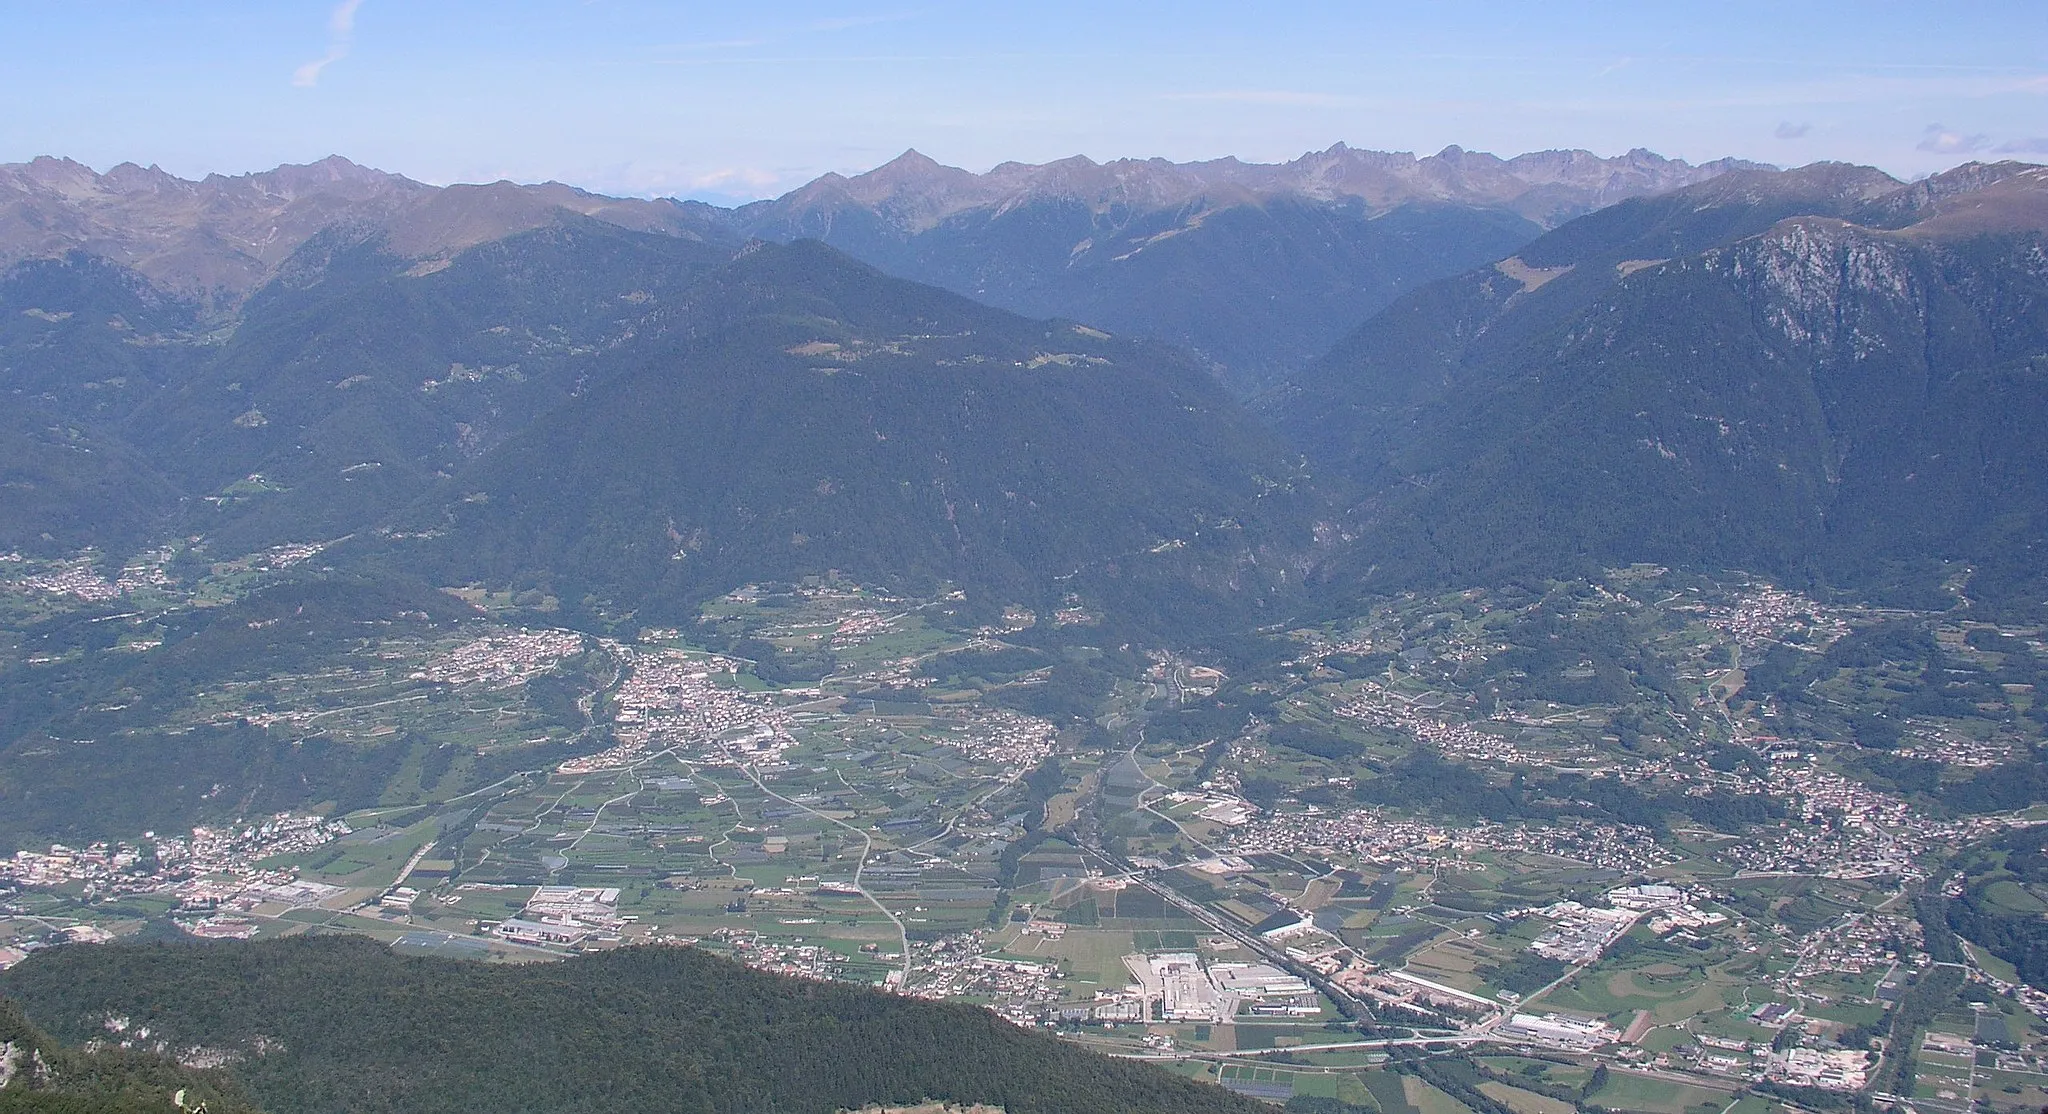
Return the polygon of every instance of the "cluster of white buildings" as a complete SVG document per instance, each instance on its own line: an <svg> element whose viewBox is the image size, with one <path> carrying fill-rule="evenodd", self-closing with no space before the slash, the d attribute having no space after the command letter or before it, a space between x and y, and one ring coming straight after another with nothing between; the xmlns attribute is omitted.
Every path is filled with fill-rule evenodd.
<svg viewBox="0 0 2048 1114"><path fill-rule="evenodd" d="M302 853L348 835L352 830L344 821L311 815L279 813L256 823L243 823L220 828L194 827L188 837L157 838L147 832L144 837L152 839L156 859L164 870L180 870L195 874L219 872L254 872L257 861L280 855Z"/></svg>
<svg viewBox="0 0 2048 1114"><path fill-rule="evenodd" d="M1536 760L1502 736L1481 730L1461 721L1441 719L1429 714L1412 700L1378 683L1369 681L1363 683L1355 697L1334 709L1338 715L1356 719L1370 726L1401 731L1432 745L1449 757L1467 760L1529 765L1538 764Z"/></svg>
<svg viewBox="0 0 2048 1114"><path fill-rule="evenodd" d="M168 549L158 549L138 555L109 580L95 570L96 551L88 550L82 555L65 561L56 568L29 574L7 584L15 590L50 595L67 595L88 602L107 602L143 589L168 587L172 582L163 566L173 556ZM28 564L27 559L18 552L0 553L0 564Z"/></svg>
<svg viewBox="0 0 2048 1114"><path fill-rule="evenodd" d="M1809 1048L1791 1048L1771 1056L1766 1072L1766 1077L1789 1084L1845 1092L1860 1091L1867 1083L1870 1064L1867 1052L1850 1049L1824 1050Z"/></svg>
<svg viewBox="0 0 2048 1114"><path fill-rule="evenodd" d="M106 602L120 598L125 592L116 582L109 581L96 572L89 561L80 561L52 571L33 574L15 580L12 585L16 590L51 595L68 595L87 602ZM16 561L22 560L18 555L9 555Z"/></svg>
<svg viewBox="0 0 2048 1114"><path fill-rule="evenodd" d="M1802 979L1853 974L1882 969L1923 956L1923 930L1915 918L1891 913L1857 913L1831 926L1819 928L1805 936L1802 950L1780 982L1789 989L1799 988L1802 997L1825 1001L1829 995L1798 987ZM1898 947L1903 946L1907 954L1901 955Z"/></svg>
<svg viewBox="0 0 2048 1114"><path fill-rule="evenodd" d="M1583 1052L1619 1039L1621 1034L1602 1020L1557 1013L1532 1014L1516 1013L1496 1031L1502 1035L1569 1050Z"/></svg>
<svg viewBox="0 0 2048 1114"><path fill-rule="evenodd" d="M531 630L522 628L516 631L495 632L457 648L426 663L425 667L412 675L413 679L452 684L480 684L495 688L513 687L554 668L564 659L586 649L585 636L573 632L547 629Z"/></svg>
<svg viewBox="0 0 2048 1114"><path fill-rule="evenodd" d="M1622 824L1611 824L1579 819L1562 819L1554 822L1513 825L1484 824L1473 827L1470 837L1474 843L1495 851L1510 850L1529 851L1625 873L1643 873L1675 863L1682 859L1678 853L1662 845L1648 828Z"/></svg>
<svg viewBox="0 0 2048 1114"><path fill-rule="evenodd" d="M1770 763L1769 792L1789 802L1799 820L1759 829L1719 853L1746 872L1811 874L1842 878L1864 878L1889 875L1913 880L1923 876L1917 862L1928 854L1983 839L2004 825L1998 820L1977 816L1942 822L1916 813L1904 800L1839 775L1809 756L1775 759Z"/></svg>
<svg viewBox="0 0 2048 1114"><path fill-rule="evenodd" d="M912 979L905 993L933 1000L975 999L1015 1023L1029 1024L1048 1016L1066 995L1058 984L1058 963L986 955L983 932L949 935L932 942L911 942Z"/></svg>
<svg viewBox="0 0 2048 1114"><path fill-rule="evenodd" d="M125 892L125 887L118 889L122 875L128 874L142 860L142 850L134 845L98 842L82 849L75 849L62 844L51 844L45 853L19 849L9 860L0 860L0 877L23 886L53 887L73 883L85 883L89 890L100 892ZM136 878L131 883L139 888L144 879Z"/></svg>
<svg viewBox="0 0 2048 1114"><path fill-rule="evenodd" d="M621 893L617 888L562 886L539 886L523 906L521 917L508 919L498 924L492 931L506 939L523 943L574 946L595 938L613 938L617 936L620 918L616 907Z"/></svg>
<svg viewBox="0 0 2048 1114"><path fill-rule="evenodd" d="M860 609L848 613L840 619L829 640L829 644L835 649L860 645L892 629L893 619L882 611L867 609Z"/></svg>
<svg viewBox="0 0 2048 1114"><path fill-rule="evenodd" d="M19 850L10 859L0 859L0 879L22 886L50 887L76 884L86 899L174 890L182 894L192 886L217 888L225 898L252 887L295 886L295 870L262 870L257 864L272 857L309 851L350 833L344 822L315 816L280 813L261 821L222 827L195 827L188 836L162 836L144 832L145 844L97 842L81 849L53 843L47 851Z"/></svg>
<svg viewBox="0 0 2048 1114"><path fill-rule="evenodd" d="M1250 821L1236 830L1231 848L1244 855L1268 852L1349 855L1364 863L1386 866L1411 865L1416 851L1436 852L1452 845L1453 833L1442 826L1417 820L1389 817L1374 809L1353 809L1338 813L1276 813Z"/></svg>
<svg viewBox="0 0 2048 1114"><path fill-rule="evenodd" d="M849 978L853 961L841 951L800 938L768 937L751 930L721 928L712 935L727 944L735 960L760 970L819 981L858 981ZM901 963L901 952L863 949L873 962ZM902 971L897 969L889 971L882 984L894 989L900 986Z"/></svg>
<svg viewBox="0 0 2048 1114"><path fill-rule="evenodd" d="M1587 906L1575 901L1563 901L1533 912L1553 922L1552 927L1532 941L1528 950L1538 955L1575 965L1589 964L1596 960L1640 918L1641 912L1625 909L1605 909Z"/></svg>
<svg viewBox="0 0 2048 1114"><path fill-rule="evenodd" d="M1510 824L1479 822L1454 829L1422 820L1389 816L1374 809L1359 808L1332 813L1315 810L1272 814L1250 820L1234 831L1230 849L1241 854L1273 853L1347 856L1360 863L1385 869L1416 868L1427 865L1441 869L1484 868L1465 857L1476 851L1520 851L1537 853L1625 873L1642 873L1680 861L1677 853L1659 844L1654 833L1645 828L1570 818L1550 822Z"/></svg>
<svg viewBox="0 0 2048 1114"><path fill-rule="evenodd" d="M613 698L618 710L612 722L619 744L605 751L564 763L559 772L573 774L630 766L647 752L673 746L713 761L721 759L720 741L735 735L747 735L743 749L759 752L761 739L788 741L786 716L774 707L771 698L719 684L714 677L732 672L737 663L672 650L615 648L626 660L627 676Z"/></svg>
<svg viewBox="0 0 2048 1114"><path fill-rule="evenodd" d="M1709 612L1704 621L1706 625L1729 635L1744 646L1755 646L1778 639L1794 627L1806 627L1810 632L1810 642L1824 646L1849 632L1849 626L1843 619L1809 598L1765 584L1738 597L1731 608Z"/></svg>
<svg viewBox="0 0 2048 1114"><path fill-rule="evenodd" d="M1136 982L1119 993L1107 995L1093 1010L1097 1020L1134 1020L1153 1019L1205 1023L1231 1023L1241 1011L1260 1015L1314 1016L1321 1011L1317 994L1305 980L1266 964L1241 962L1204 963L1193 951L1125 955L1124 962Z"/></svg>
<svg viewBox="0 0 2048 1114"><path fill-rule="evenodd" d="M1998 739L1974 739L1954 731L1924 732L1913 728L1892 752L1897 757L1930 761L1949 766L1980 769L1998 766L2013 759L2017 752L2011 741Z"/></svg>
<svg viewBox="0 0 2048 1114"><path fill-rule="evenodd" d="M1035 767L1056 750L1057 729L1048 721L1011 710L977 707L962 709L967 717L958 729L935 731L926 736L933 742L958 751L979 762L1001 768L1006 775Z"/></svg>

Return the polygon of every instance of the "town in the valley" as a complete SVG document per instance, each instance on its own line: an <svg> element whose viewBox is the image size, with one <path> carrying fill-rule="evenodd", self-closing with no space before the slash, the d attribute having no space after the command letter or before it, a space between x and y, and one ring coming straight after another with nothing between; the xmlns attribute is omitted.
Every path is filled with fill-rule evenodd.
<svg viewBox="0 0 2048 1114"><path fill-rule="evenodd" d="M1394 603L1336 623L1286 632L1287 659L1267 667L1246 713L1206 720L1237 676L1223 663L1161 655L1120 670L1101 665L1085 604L966 621L951 598L907 599L830 578L745 589L708 604L700 624L602 636L546 625L544 611L466 589L475 617L363 638L278 676L224 683L173 716L371 748L411 733L458 741L407 759L373 798L16 849L0 863L0 967L42 947L145 933L231 939L329 931L372 935L407 953L492 961L540 961L580 951L644 945L704 947L772 971L978 1004L1100 1050L1158 1061L1264 1099L1319 1095L1390 1110L1369 1072L1393 1058L1458 1053L1483 1067L1485 1093L1517 1112L1660 1093L1672 1114L1862 1097L1942 1113L2048 1104L2048 995L1929 910L1986 891L2018 909L2048 909L2028 883L1971 890L1955 856L2048 822L2048 814L1933 807L1929 801L2040 742L2028 683L1993 686L2000 700L1899 715L1882 751L1830 731L1756 677L1809 661L1902 617L1828 606L1767 584L1708 584L1635 568L1531 600L1467 594ZM319 552L311 545L212 564L197 584L179 584L161 553L115 570L10 557L0 581L17 618L133 601L137 612L220 601ZM2001 646L2041 646L2041 632L1945 624L1926 625L1938 653L1993 676ZM1881 653L1811 683L1832 707L1904 690ZM1657 655L1622 668L1577 632L1624 622ZM83 654L155 654L162 635L139 619ZM1538 661L1537 623L1562 631L1568 662Z"/></svg>

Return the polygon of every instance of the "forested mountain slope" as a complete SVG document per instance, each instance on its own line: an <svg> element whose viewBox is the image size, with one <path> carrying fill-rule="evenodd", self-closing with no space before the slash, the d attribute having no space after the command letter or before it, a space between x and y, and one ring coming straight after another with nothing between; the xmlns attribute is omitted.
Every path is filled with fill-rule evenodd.
<svg viewBox="0 0 2048 1114"><path fill-rule="evenodd" d="M613 608L682 599L764 577L788 577L834 569L879 583L958 583L985 602L1052 598L1085 584L1139 609L1161 615L1191 588L1212 605L1300 580L1315 503L1294 460L1196 365L1169 348L1120 340L1082 326L1025 320L928 287L886 277L821 245L761 246L700 282L620 355L621 371L465 467L442 493L399 522L386 553L442 577L544 587L567 600L593 595Z"/></svg>
<svg viewBox="0 0 2048 1114"><path fill-rule="evenodd" d="M345 534L419 495L441 474L604 374L604 357L660 306L732 253L680 237L637 233L571 214L548 226L470 249L453 260L422 263L398 251L387 234L352 227L316 234L276 267L276 276L223 320L123 266L84 252L18 264L0 279L0 393L11 403L0 445L1 544L56 552L88 544L118 547L168 533L204 534L249 547Z"/></svg>
<svg viewBox="0 0 2048 1114"><path fill-rule="evenodd" d="M216 1071L194 1071L153 1052L101 1047L87 1051L63 1046L29 1023L15 1003L0 997L0 1114L157 1114L169 1110L205 1108L211 1114L256 1114L235 1082Z"/></svg>
<svg viewBox="0 0 2048 1114"><path fill-rule="evenodd" d="M462 1109L520 1110L544 1114L605 1111L813 1114L926 1100L997 1105L1014 1114L1250 1112L1254 1102L1144 1065L1112 1059L1015 1027L979 1007L919 1001L844 984L804 981L757 972L689 948L638 947L551 964L508 966L399 957L369 939L316 936L261 943L64 948L38 955L0 977L0 986L58 1033L80 1039L104 1034L103 1018L121 1016L175 1048L198 1045L237 1053L236 1074L274 1114L429 1114Z"/></svg>
<svg viewBox="0 0 2048 1114"><path fill-rule="evenodd" d="M1861 168L1819 166L1781 174L1735 174L1661 198L1628 202L1558 229L1504 262L1407 296L1265 402L1267 412L1315 458L1364 485L1356 546L1330 577L1338 583L1483 582L1505 576L1644 561L1687 567L1729 567L1928 595L1967 571L1968 595L2038 605L2048 487L2048 265L2041 206L2048 170L2005 163L1906 188Z"/></svg>

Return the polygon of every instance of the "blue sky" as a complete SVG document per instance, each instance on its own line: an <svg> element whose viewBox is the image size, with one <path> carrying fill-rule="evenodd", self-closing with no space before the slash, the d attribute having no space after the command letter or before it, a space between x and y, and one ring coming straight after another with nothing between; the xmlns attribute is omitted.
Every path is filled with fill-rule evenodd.
<svg viewBox="0 0 2048 1114"><path fill-rule="evenodd" d="M239 172L337 154L427 181L560 180L611 193L741 198L779 194L827 170L859 172L913 146L944 162L980 170L1007 159L1035 162L1072 155L1281 160L1341 140L1357 147L1430 153L1448 144L1501 153L1579 146L1608 156L1637 146L1696 161L1730 155L1788 165L1837 158L1916 176L1974 158L2048 159L2048 17L2033 3L1748 3L1301 3L1115 2L695 4L610 0L409 0L0 3L0 162L61 153L102 169L127 160L186 175Z"/></svg>

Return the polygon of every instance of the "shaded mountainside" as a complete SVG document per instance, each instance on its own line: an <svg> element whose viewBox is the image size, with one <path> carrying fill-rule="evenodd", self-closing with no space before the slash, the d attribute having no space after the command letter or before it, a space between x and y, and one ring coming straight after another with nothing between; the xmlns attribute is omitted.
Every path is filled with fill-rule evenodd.
<svg viewBox="0 0 2048 1114"><path fill-rule="evenodd" d="M183 611L163 618L160 647L148 654L101 654L119 634L119 603L51 618L22 630L22 647L54 663L0 670L0 851L10 850L32 836L84 841L101 832L177 829L223 805L240 815L324 807L343 813L377 802L400 770L438 742L408 731L368 744L340 741L316 730L273 734L241 715L183 728L171 722L207 696L313 667L336 650L363 639L443 634L477 613L452 595L419 584L337 578L283 582L227 606Z"/></svg>
<svg viewBox="0 0 2048 1114"><path fill-rule="evenodd" d="M1676 188L1745 165L1727 161L1696 167L1641 152L1605 160L1580 151L1536 153L1507 160L1453 148L1429 157L1352 150L1340 144L1282 165L1247 164L1231 159L1189 164L1127 159L1099 165L1081 156L1040 166L1007 163L981 176L938 164L914 151L854 179L831 174L778 200L741 207L727 219L750 235L779 240L817 238L887 271L1031 316L1061 317L1183 345L1209 361L1238 390L1254 390L1325 350L1347 331L1407 289L1507 255L1549 226L1625 197Z"/></svg>
<svg viewBox="0 0 2048 1114"><path fill-rule="evenodd" d="M0 1114L160 1114L165 1111L204 1108L212 1114L254 1114L255 1110L234 1082L217 1071L194 1071L152 1052L102 1047L89 1052L62 1046L27 1021L15 1003L0 997Z"/></svg>
<svg viewBox="0 0 2048 1114"><path fill-rule="evenodd" d="M28 261L0 273L0 550L69 550L85 544L122 545L139 541L163 524L179 503L177 489L160 474L155 462L123 440L120 428L130 414L187 373L201 360L196 306L162 293L134 271L76 250L63 258Z"/></svg>
<svg viewBox="0 0 2048 1114"><path fill-rule="evenodd" d="M611 353L694 281L731 257L728 249L572 218L467 251L444 267L422 268L394 251L389 238L335 231L310 240L247 305L240 324L199 369L140 409L124 426L129 439L149 451L186 490L214 501L194 509L185 525L251 548L289 538L334 537L362 527L424 492L460 464L609 373Z"/></svg>
<svg viewBox="0 0 2048 1114"><path fill-rule="evenodd" d="M963 211L930 228L908 234L868 211L800 214L787 223L754 227L755 233L780 240L812 235L886 271L931 284L1019 313L1076 320L1184 346L1211 364L1220 379L1246 393L1316 356L1368 315L1412 287L1506 255L1540 232L1539 226L1503 210L1442 204L1409 204L1381 216L1354 198L1329 201L1284 196L1217 203L1199 199L1161 209L1096 209L1080 199L1047 198Z"/></svg>
<svg viewBox="0 0 2048 1114"><path fill-rule="evenodd" d="M0 551L69 550L88 543L118 547L140 543L163 525L179 503L177 490L161 476L153 464L130 447L95 431L89 424L73 421L46 410L27 406L0 410Z"/></svg>
<svg viewBox="0 0 2048 1114"><path fill-rule="evenodd" d="M332 537L360 528L426 491L443 474L605 374L607 355L689 284L729 258L731 250L573 217L471 249L451 261L423 265L395 250L388 234L341 228L315 235L278 266L275 279L247 300L230 326L211 324L193 303L168 295L132 269L83 253L19 264L0 278L0 396L18 404L0 430L0 508L0 545L60 552L91 544L119 547L154 532L203 533L233 547Z"/></svg>
<svg viewBox="0 0 2048 1114"><path fill-rule="evenodd" d="M1255 1103L1152 1067L1103 1057L1016 1027L977 1007L919 1001L841 984L803 981L761 973L692 949L640 947L551 964L511 967L400 957L370 940L319 936L261 943L70 947L43 952L0 976L0 987L56 1033L78 1039L103 1034L106 1015L124 1016L173 1047L196 1045L242 1053L233 1071L276 1114L402 1114L478 1109L560 1112L831 1112L927 1100L998 1105L1013 1114L1116 1112L1250 1112Z"/></svg>
<svg viewBox="0 0 2048 1114"><path fill-rule="evenodd" d="M1340 584L1465 583L1642 561L1698 568L1740 568L1869 588L1908 589L1920 598L1968 567L1971 597L2039 604L2048 496L2048 260L2038 200L2048 189L2048 171L2009 164L1955 172L1962 182L1901 187L1866 169L1821 166L1780 174L1736 174L1662 198L1628 202L1558 229L1507 261L1407 296L1262 405L1315 459L1365 486L1355 548L1329 576Z"/></svg>
<svg viewBox="0 0 2048 1114"><path fill-rule="evenodd" d="M1302 575L1314 506L1296 461L1184 353L1070 324L1035 322L878 272L817 243L730 249L572 216L425 265L398 249L390 233L343 226L310 237L222 328L130 269L83 254L18 265L0 287L0 388L24 404L0 425L0 505L16 512L0 530L0 544L50 554L199 534L220 554L349 536L403 574L545 586L577 608L613 615L683 603L751 581L839 569L881 584L958 583L992 605L1092 588L1093 601L1154 618L1178 611L1191 586L1207 601L1253 602Z"/></svg>
<svg viewBox="0 0 2048 1114"><path fill-rule="evenodd" d="M478 459L400 526L382 551L446 579L532 586L606 610L672 606L752 580L840 570L872 582L929 585L951 580L991 607L1089 586L1155 617L1179 608L1190 588L1213 604L1299 580L1314 505L1295 463L1196 365L1175 351L1116 339L1086 327L1025 320L931 288L887 277L816 243L761 247L702 281L620 360L624 369Z"/></svg>

